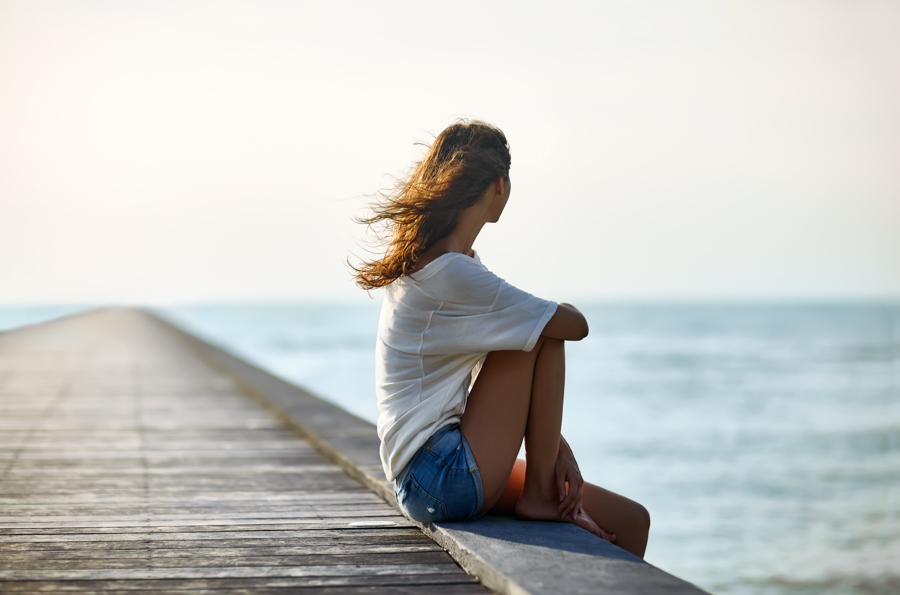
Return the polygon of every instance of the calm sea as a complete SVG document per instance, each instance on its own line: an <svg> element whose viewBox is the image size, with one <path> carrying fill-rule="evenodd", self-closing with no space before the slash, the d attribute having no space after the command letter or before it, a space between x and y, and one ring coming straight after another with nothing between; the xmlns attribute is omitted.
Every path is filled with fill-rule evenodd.
<svg viewBox="0 0 900 595"><path fill-rule="evenodd" d="M592 327L588 339L568 345L566 409L563 428L587 479L642 502L654 518L647 560L717 594L900 593L900 306L629 306L597 305L583 309ZM379 305L374 303L357 305L195 306L158 311L172 320L373 422L377 416L373 393L374 347ZM14 326L16 313L0 308L0 328ZM41 317L32 310L30 323Z"/></svg>

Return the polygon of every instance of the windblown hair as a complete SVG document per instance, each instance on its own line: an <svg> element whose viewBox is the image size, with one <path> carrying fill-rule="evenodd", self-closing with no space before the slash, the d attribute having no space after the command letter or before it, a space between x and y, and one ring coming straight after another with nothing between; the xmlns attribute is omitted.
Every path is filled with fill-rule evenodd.
<svg viewBox="0 0 900 595"><path fill-rule="evenodd" d="M441 132L428 149L423 160L414 165L408 177L397 182L392 191L380 193L381 200L372 206L372 215L358 220L372 227L383 227L378 238L390 238L383 257L353 268L357 285L368 290L382 287L413 271L420 255L455 229L461 211L475 204L499 177L508 178L511 159L506 136L497 128L482 121L459 121Z"/></svg>

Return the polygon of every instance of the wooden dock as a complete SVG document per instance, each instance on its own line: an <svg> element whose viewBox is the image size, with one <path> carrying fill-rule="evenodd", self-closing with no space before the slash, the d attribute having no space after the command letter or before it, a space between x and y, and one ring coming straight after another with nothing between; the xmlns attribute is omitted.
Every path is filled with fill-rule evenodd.
<svg viewBox="0 0 900 595"><path fill-rule="evenodd" d="M347 475L250 396L234 379L203 360L188 342L139 310L103 310L0 334L0 593L63 592L277 593L295 590L305 593L483 593L487 590L459 567L446 552L375 493Z"/></svg>

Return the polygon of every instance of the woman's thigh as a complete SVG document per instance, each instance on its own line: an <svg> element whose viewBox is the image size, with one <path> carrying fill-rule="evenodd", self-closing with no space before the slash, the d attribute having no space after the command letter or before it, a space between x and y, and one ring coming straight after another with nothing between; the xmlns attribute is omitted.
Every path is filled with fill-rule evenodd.
<svg viewBox="0 0 900 595"><path fill-rule="evenodd" d="M489 353L468 398L465 411L461 420L460 427L476 459L482 479L485 504L489 506L498 498L506 485L524 437L530 402L535 363L537 358L544 346L545 341L542 337L531 352L515 351L499 351Z"/></svg>

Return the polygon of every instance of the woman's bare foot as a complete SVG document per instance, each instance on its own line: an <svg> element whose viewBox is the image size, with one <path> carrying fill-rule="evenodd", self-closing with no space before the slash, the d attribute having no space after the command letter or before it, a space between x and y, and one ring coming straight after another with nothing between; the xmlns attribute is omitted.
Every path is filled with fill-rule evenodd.
<svg viewBox="0 0 900 595"><path fill-rule="evenodd" d="M558 504L556 505L549 499L533 495L529 490L523 489L515 505L515 512L518 517L531 520L559 521L563 520L558 511Z"/></svg>
<svg viewBox="0 0 900 595"><path fill-rule="evenodd" d="M571 522L593 534L611 543L614 543L616 539L616 534L612 533L608 533L599 527L587 513L583 509L574 515L574 519Z"/></svg>
<svg viewBox="0 0 900 595"><path fill-rule="evenodd" d="M570 522L595 535L611 543L615 541L615 534L608 534L599 527L583 509L571 517L562 518L558 511L558 504L550 500L529 496L524 489L515 506L516 516L523 519L565 522Z"/></svg>

